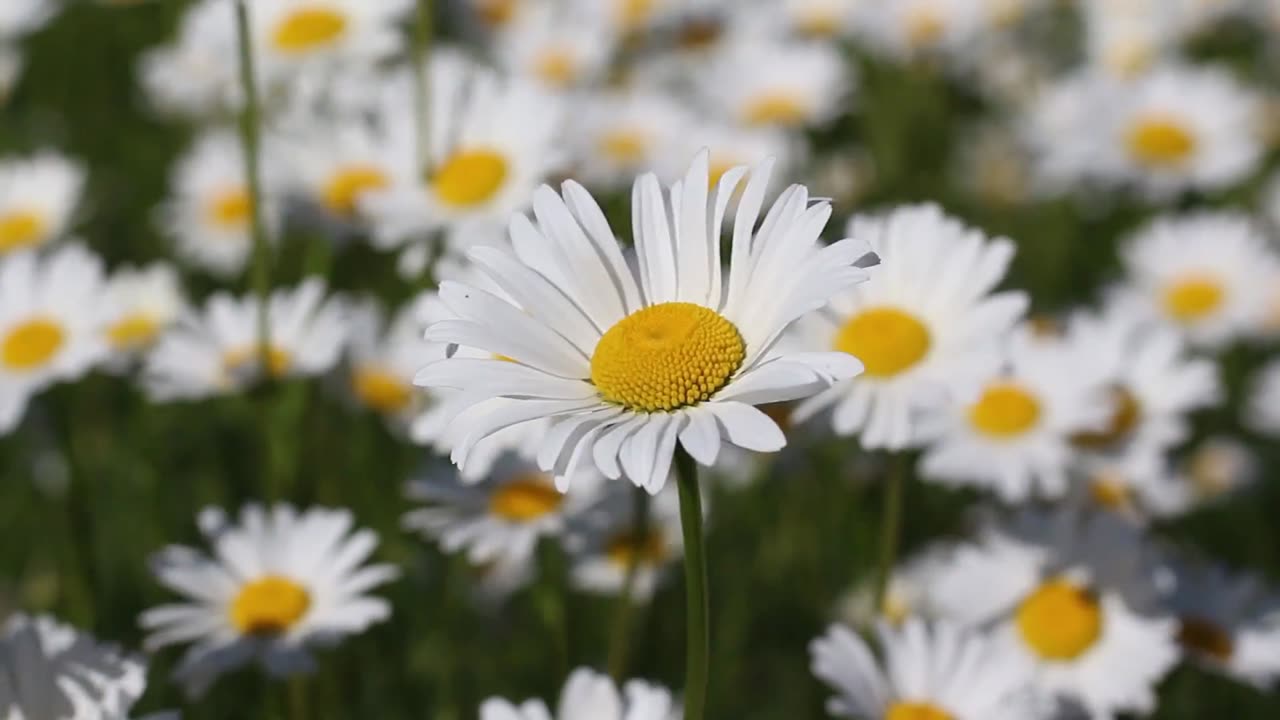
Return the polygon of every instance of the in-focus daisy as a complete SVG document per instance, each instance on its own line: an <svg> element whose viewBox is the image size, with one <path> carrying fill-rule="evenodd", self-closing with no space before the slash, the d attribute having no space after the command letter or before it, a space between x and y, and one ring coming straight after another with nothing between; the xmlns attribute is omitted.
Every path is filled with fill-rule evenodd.
<svg viewBox="0 0 1280 720"><path fill-rule="evenodd" d="M479 711L479 720L575 720L580 718L594 720L675 720L681 716L680 709L668 690L657 685L637 680L630 680L620 689L608 675L585 668L579 668L572 673L566 682L554 714L542 700L529 700L517 705L501 698L491 698L485 701Z"/></svg>
<svg viewBox="0 0 1280 720"><path fill-rule="evenodd" d="M126 654L48 616L17 614L9 618L0 634L0 711L7 720L124 720L129 710L143 693L146 683L146 664L142 658Z"/></svg>
<svg viewBox="0 0 1280 720"><path fill-rule="evenodd" d="M85 172L79 165L55 153L43 153L30 157L0 161L0 256L17 251L41 247L62 237L70 225L85 183Z"/></svg>
<svg viewBox="0 0 1280 720"><path fill-rule="evenodd" d="M597 500L600 477L592 471L579 473L568 493L558 492L551 476L537 468L536 464L508 453L500 458L484 481L477 484L461 482L455 470L451 467L410 483L407 493L410 498L427 505L406 514L402 525L439 541L446 553L464 551L472 565L520 563L532 564L538 542L543 538L564 537L572 521Z"/></svg>
<svg viewBox="0 0 1280 720"><path fill-rule="evenodd" d="M1258 372L1252 383L1252 387L1246 409L1246 421L1254 429L1270 436L1280 436L1280 361L1274 361Z"/></svg>
<svg viewBox="0 0 1280 720"><path fill-rule="evenodd" d="M991 239L947 216L934 205L903 207L881 217L856 217L850 221L849 235L869 243L881 261L869 282L837 296L826 310L806 317L801 326L811 348L839 350L859 359L866 369L860 377L838 384L798 406L796 416L799 421L831 408L833 428L841 435L858 434L863 447L901 449L921 441L918 412L945 404L949 387L976 387L999 363L1002 338L1025 311L1028 297L1019 292L991 293L1002 280L1015 248L1008 239Z"/></svg>
<svg viewBox="0 0 1280 720"><path fill-rule="evenodd" d="M413 5L411 0L256 0L250 6L258 51L264 63L290 69L305 63L371 63L394 54L405 42L396 25Z"/></svg>
<svg viewBox="0 0 1280 720"><path fill-rule="evenodd" d="M1006 502L1022 502L1033 496L1060 497L1066 492L1069 465L1074 455L1071 444L1072 435L1104 428L1111 410L1099 375L1081 372L1071 364L1071 357L1053 344L1034 339L1031 328L1022 326L1009 338L1006 363L975 387L958 389L952 393L962 400L922 421L929 427L923 433L935 437L920 464L924 478L947 485L968 485L991 489Z"/></svg>
<svg viewBox="0 0 1280 720"><path fill-rule="evenodd" d="M869 47L886 56L898 60L909 60L920 56L962 53L972 45L983 26L985 14L981 0L888 0L878 3L859 3L855 11L855 30Z"/></svg>
<svg viewBox="0 0 1280 720"><path fill-rule="evenodd" d="M349 318L349 378L353 395L364 406L379 413L397 424L406 424L423 409L426 398L412 383L414 375L424 364L444 356L444 349L421 340L423 325L412 303L401 310L387 324L383 311L372 299L352 308Z"/></svg>
<svg viewBox="0 0 1280 720"><path fill-rule="evenodd" d="M247 187L242 148L237 138L229 132L217 130L202 135L177 163L171 182L171 197L162 209L160 220L164 232L176 241L178 256L210 272L224 276L234 275L243 269L252 250L251 219L253 200ZM278 184L269 171L264 176L263 219L269 229L279 224L280 208L273 199ZM268 161L263 164L264 169L276 167L276 163Z"/></svg>
<svg viewBox="0 0 1280 720"><path fill-rule="evenodd" d="M158 262L143 268L126 267L115 271L107 282L102 300L102 331L114 355L122 357L131 357L151 347L161 334L175 322L187 308L176 270L168 264Z"/></svg>
<svg viewBox="0 0 1280 720"><path fill-rule="evenodd" d="M666 488L650 500L648 518L643 528L636 524L636 499L633 492L611 493L584 527L583 545L577 550L570 581L578 589L599 594L622 595L631 582L631 598L646 599L652 596L665 577L670 566L679 562L683 554L683 537L681 531L678 498L674 488Z"/></svg>
<svg viewBox="0 0 1280 720"><path fill-rule="evenodd" d="M593 187L622 188L642 172L652 171L663 177L674 177L684 167L685 158L676 163L675 153L670 151L673 146L683 147L691 129L691 115L674 95L646 88L606 92L584 98L574 135L576 168L574 175Z"/></svg>
<svg viewBox="0 0 1280 720"><path fill-rule="evenodd" d="M849 73L849 67L835 47L826 43L787 43L763 41L749 32L720 51L706 67L701 86L708 105L728 120L749 127L772 127L795 128L825 124L848 106L848 100L853 91L853 79Z"/></svg>
<svg viewBox="0 0 1280 720"><path fill-rule="evenodd" d="M314 647L331 645L390 617L389 603L366 593L398 576L395 566L365 564L378 544L375 532L356 528L350 511L317 508L299 512L284 503L270 508L250 504L243 509L236 524L218 509L204 509L199 518L200 529L213 547L212 557L194 548L173 545L154 557L153 570L159 582L185 598L185 602L152 608L141 615L141 623L150 633L146 644L151 651L172 645L191 644L174 674L191 695L201 695L221 674L256 660L275 677L313 671L315 663L310 651Z"/></svg>
<svg viewBox="0 0 1280 720"><path fill-rule="evenodd" d="M911 617L898 629L882 623L876 629L883 659L878 660L866 642L846 627L835 625L809 645L813 672L838 693L826 703L830 715L867 720L1019 720L1035 716L1036 698L1031 691L1032 669L1016 654L981 633L946 622L930 623Z"/></svg>
<svg viewBox="0 0 1280 720"><path fill-rule="evenodd" d="M583 463L594 464L609 478L626 477L655 494L666 482L678 441L700 465L713 466L723 442L758 451L776 451L786 443L780 428L754 405L802 398L861 371L858 360L835 352L782 354L775 347L778 337L799 317L824 305L832 294L865 280L865 271L855 265L866 253L866 244L849 238L823 248L817 241L832 209L825 203L810 204L807 188L796 185L784 192L755 232L771 168L730 170L714 188L709 188L708 155L701 152L685 177L665 197L655 176L643 175L634 186L632 208L638 266L628 265L602 211L584 188L571 181L564 184L562 197L546 186L534 194L535 224L520 214L510 224L515 255L496 248L474 248L469 257L518 304L462 283L443 283L439 295L460 319L435 323L427 329L427 340L465 345L515 361L453 357L425 367L417 378L420 385L467 391L474 406L488 410L471 415L469 435L451 454L464 468L473 445L500 429L546 417L553 422L537 460L561 482ZM749 177L737 208L727 276L719 260L721 231L728 206L744 177Z"/></svg>
<svg viewBox="0 0 1280 720"><path fill-rule="evenodd" d="M40 258L35 253L20 253L0 259L0 435L11 430L22 417L29 397L54 383L78 378L104 356L106 345L98 327L96 312L102 301L103 268L99 259L79 245L68 245Z"/></svg>
<svg viewBox="0 0 1280 720"><path fill-rule="evenodd" d="M560 92L594 83L606 69L612 53L614 36L603 26L598 13L580 12L573 8L544 3L536 4L505 27L495 44L501 65L509 74L526 77L551 92Z"/></svg>
<svg viewBox="0 0 1280 720"><path fill-rule="evenodd" d="M1280 672L1280 596L1265 586L1261 578L1253 574L1232 572L1215 564L1173 560L1173 582L1165 600L1166 605L1179 622L1178 641L1192 659L1205 666L1263 690L1270 689Z"/></svg>
<svg viewBox="0 0 1280 720"><path fill-rule="evenodd" d="M314 278L293 289L274 290L267 303L268 348L261 348L259 328L260 303L256 297L237 298L221 292L209 298L202 312L189 311L160 340L146 358L144 381L151 396L159 401L193 399L234 392L247 386L264 375L261 365L264 354L268 365L264 374L276 378L318 375L335 366L346 337L346 311L339 298L326 298L325 283Z"/></svg>
<svg viewBox="0 0 1280 720"><path fill-rule="evenodd" d="M936 578L935 597L946 616L966 623L993 627L993 636L1013 650L1019 662L1036 669L1035 686L1046 695L1080 705L1092 717L1110 717L1119 712L1147 713L1155 708L1155 684L1177 662L1176 623L1155 610L1155 566L1136 529L1111 515L1064 512L1049 514L1025 511L1007 529L988 529L980 543L960 548Z"/></svg>
<svg viewBox="0 0 1280 720"><path fill-rule="evenodd" d="M1126 241L1121 253L1130 286L1127 290L1136 306L1181 331L1193 344L1218 348L1249 332L1265 310L1268 294L1267 283L1277 262L1275 254L1249 218L1240 214L1204 212L1155 220Z"/></svg>

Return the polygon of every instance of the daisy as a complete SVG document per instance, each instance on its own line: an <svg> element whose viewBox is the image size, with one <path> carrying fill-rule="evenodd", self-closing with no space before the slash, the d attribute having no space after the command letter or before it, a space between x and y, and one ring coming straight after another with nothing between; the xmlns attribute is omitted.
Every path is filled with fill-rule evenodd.
<svg viewBox="0 0 1280 720"><path fill-rule="evenodd" d="M646 88L633 88L622 91L608 91L583 98L579 123L573 134L574 154L578 169L573 173L589 186L604 189L621 189L641 172L652 171L663 177L676 176L686 160L677 160L671 148L685 145L693 128L691 115L676 96Z"/></svg>
<svg viewBox="0 0 1280 720"><path fill-rule="evenodd" d="M985 18L981 0L886 0L878 3L859 3L856 9L855 31L871 49L889 58L901 61L934 54L961 54L972 45L981 30Z"/></svg>
<svg viewBox="0 0 1280 720"><path fill-rule="evenodd" d="M561 161L556 145L562 121L560 104L527 81L503 78L453 49L433 52L428 69L428 145L425 153L426 173L415 173L412 182L395 184L381 192L372 193L362 206L376 223L380 241L389 247L424 231L473 223L501 225L513 212L525 207L533 190ZM399 148L416 148L418 131L412 106L412 80L404 74L388 82L382 115L392 145Z"/></svg>
<svg viewBox="0 0 1280 720"><path fill-rule="evenodd" d="M845 35L853 26L857 7L861 4L859 0L784 0L780 3L782 12L793 32L799 36L811 39L837 38Z"/></svg>
<svg viewBox="0 0 1280 720"><path fill-rule="evenodd" d="M947 216L935 205L905 206L880 217L853 217L848 234L869 243L881 262L866 284L837 296L829 307L806 318L801 327L812 349L835 349L859 359L866 369L860 377L842 382L799 405L794 418L799 422L830 408L833 428L841 435L859 434L863 447L899 450L923 441L917 415L921 410L945 406L948 387L974 387L998 365L1001 339L1025 311L1028 298L1021 292L991 293L1003 277L1015 251L1011 240L991 239Z"/></svg>
<svg viewBox="0 0 1280 720"><path fill-rule="evenodd" d="M631 597L637 601L651 598L665 577L670 566L679 562L683 555L683 536L681 531L678 498L674 488L666 488L650 500L648 520L642 529L636 523L636 501L633 493L612 493L584 525L585 534L571 569L571 583L575 588L597 594L622 595L631 582Z"/></svg>
<svg viewBox="0 0 1280 720"><path fill-rule="evenodd" d="M19 253L0 259L0 434L7 433L21 420L29 397L55 383L79 378L104 356L107 347L99 331L95 311L102 301L103 268L99 259L79 245L67 245L43 257L30 253Z"/></svg>
<svg viewBox="0 0 1280 720"><path fill-rule="evenodd" d="M255 0L250 6L257 51L264 64L286 70L295 69L304 64L319 62L327 66L354 63L370 63L389 57L401 49L403 38L396 25L413 6L412 0Z"/></svg>
<svg viewBox="0 0 1280 720"><path fill-rule="evenodd" d="M461 283L443 282L439 295L461 320L437 322L427 329L427 340L465 345L514 360L450 358L425 367L416 379L420 385L471 391L471 404L490 409L472 416L467 438L453 450L452 457L463 468L474 444L500 429L546 417L553 423L538 457L541 467L556 474L559 484L584 462L593 463L611 480L624 476L654 494L665 484L678 441L700 465L713 466L723 441L755 451L776 451L786 443L780 428L754 405L802 398L861 371L857 359L837 353L780 354L773 345L782 332L800 316L824 305L832 294L865 280L865 271L855 265L866 252L865 243L848 239L823 248L816 242L832 210L825 202L810 205L807 188L796 185L782 194L757 232L753 232L771 171L769 167L732 169L710 190L707 153L700 153L685 178L672 186L668 200L654 175L643 175L634 186L632 208L638 267L628 265L601 209L582 187L571 181L563 184L563 198L546 186L534 193L536 224L517 214L509 225L516 254L478 248L469 255L518 305ZM728 205L744 177L749 177L736 211L729 271L725 278L719 258L721 230ZM759 287L774 288L769 294L749 291Z"/></svg>
<svg viewBox="0 0 1280 720"><path fill-rule="evenodd" d="M1205 212L1157 219L1126 240L1120 252L1130 286L1124 292L1137 307L1177 329L1195 345L1218 349L1252 330L1265 309L1271 270L1277 263L1276 256L1250 220L1243 215L1221 212Z"/></svg>
<svg viewBox="0 0 1280 720"><path fill-rule="evenodd" d="M151 652L171 645L192 643L174 674L192 696L203 694L221 674L256 660L274 677L311 672L315 665L310 648L331 645L391 616L388 602L365 593L399 576L394 566L364 564L377 547L377 535L368 529L354 530L350 511L318 508L300 512L285 503L269 508L254 504L243 507L237 525L216 508L202 511L198 524L215 551L212 556L190 547L171 546L154 557L153 570L159 582L188 600L151 609L141 615L141 625L150 632L146 645Z"/></svg>
<svg viewBox="0 0 1280 720"><path fill-rule="evenodd" d="M405 514L402 525L439 541L444 552L466 551L469 563L482 566L492 564L508 567L513 563L533 564L538 543L543 538L564 537L571 521L595 502L600 478L593 472L579 473L569 494L562 494L556 489L552 477L527 460L508 454L499 459L486 479L478 484L463 484L452 469L410 483L407 494L411 499L428 505Z"/></svg>
<svg viewBox="0 0 1280 720"><path fill-rule="evenodd" d="M413 376L424 364L444 356L444 348L421 341L423 325L413 304L406 306L387 324L382 310L376 301L370 300L354 306L349 315L349 380L353 395L362 405L381 414L398 425L406 425L423 410L426 399L413 385Z"/></svg>
<svg viewBox="0 0 1280 720"><path fill-rule="evenodd" d="M1280 596L1266 587L1257 575L1232 572L1216 564L1172 561L1173 584L1165 599L1166 606L1179 619L1178 642L1192 659L1204 666L1266 691L1280 675L1280 625L1276 614L1280 609Z"/></svg>
<svg viewBox="0 0 1280 720"><path fill-rule="evenodd" d="M1102 455L1084 455L1079 459L1073 496L1070 500L1076 506L1114 513L1133 522L1144 524L1155 518L1173 517L1185 513L1192 503L1191 485L1173 471L1162 458L1155 461Z"/></svg>
<svg viewBox="0 0 1280 720"><path fill-rule="evenodd" d="M1082 4L1086 51L1091 66L1103 72L1119 77L1137 77L1173 52L1178 44L1182 13L1160 0L1086 0Z"/></svg>
<svg viewBox="0 0 1280 720"><path fill-rule="evenodd" d="M958 549L950 564L942 567L933 589L945 616L967 624L991 627L995 640L1010 648L1019 662L1036 670L1035 686L1048 696L1077 704L1092 717L1111 717L1119 712L1148 713L1156 707L1155 685L1177 661L1176 622L1155 613L1155 567L1135 528L1106 514L1081 514L1063 511L1052 514L1024 511L1005 529L988 529L980 543Z"/></svg>
<svg viewBox="0 0 1280 720"><path fill-rule="evenodd" d="M840 112L848 107L848 98L853 92L854 81L849 72L849 67L834 46L826 43L799 43L763 42L755 34L746 34L718 52L705 68L700 87L710 107L732 121L747 127L772 127L795 128L827 124Z"/></svg>
<svg viewBox="0 0 1280 720"><path fill-rule="evenodd" d="M1067 490L1067 471L1072 458L1071 436L1104 428L1111 410L1099 375L1080 371L1057 346L1035 339L1030 328L1022 326L1009 338L1006 365L972 388L958 388L951 395L965 399L922 421L928 428L922 433L936 437L920 461L923 478L946 485L990 488L1005 502L1022 502L1034 495L1061 497Z"/></svg>
<svg viewBox="0 0 1280 720"><path fill-rule="evenodd" d="M1021 720L1035 716L1031 669L1018 656L981 633L942 621L932 625L913 617L897 628L881 623L876 630L883 657L879 662L866 642L851 630L836 624L810 645L813 673L838 692L826 705L830 715L868 720Z"/></svg>
<svg viewBox="0 0 1280 720"><path fill-rule="evenodd" d="M1202 504L1228 496L1254 484L1258 478L1258 461L1246 446L1238 440L1225 437L1212 437L1198 443L1184 460L1181 474L1185 483L1191 487L1193 503Z"/></svg>
<svg viewBox="0 0 1280 720"><path fill-rule="evenodd" d="M490 698L483 703L479 711L480 720L570 720L581 718L596 720L676 720L681 714L678 705L669 691L659 686L638 680L630 680L620 690L609 676L584 668L579 668L570 675L562 691L555 713L541 700L529 700L518 705L499 698Z"/></svg>
<svg viewBox="0 0 1280 720"><path fill-rule="evenodd" d="M1257 373L1252 382L1252 387L1246 409L1246 421L1249 426L1259 432L1271 436L1280 436L1280 361L1273 361Z"/></svg>
<svg viewBox="0 0 1280 720"><path fill-rule="evenodd" d="M113 353L121 357L132 357L149 348L187 310L176 269L165 263L158 262L144 268L126 267L116 271L107 282L102 300L102 332Z"/></svg>
<svg viewBox="0 0 1280 720"><path fill-rule="evenodd" d="M1037 189L1046 194L1055 194L1076 189L1082 185L1102 182L1105 167L1116 164L1114 149L1100 137L1098 130L1099 121L1107 125L1115 108L1125 102L1122 85L1114 78L1088 69L1066 75L1047 84L1033 97L1021 122L1020 132L1032 156Z"/></svg>
<svg viewBox="0 0 1280 720"><path fill-rule="evenodd" d="M202 312L189 311L158 342L147 357L142 378L151 396L158 401L194 399L235 392L250 385L262 376L259 330L260 303L256 297L235 298L225 293L217 293L208 300ZM265 352L268 365L265 374L273 378L312 376L326 372L336 364L346 337L346 309L340 298L325 298L325 283L313 278L294 289L274 290L268 301L266 310L269 345Z"/></svg>
<svg viewBox="0 0 1280 720"><path fill-rule="evenodd" d="M243 94L237 62L229 62L238 52L233 7L223 0L201 0L194 4L181 16L176 37L162 46L148 50L140 58L137 65L137 75L151 106L162 112L192 118L225 115L242 104ZM267 83L262 68L257 67L259 87L266 87Z"/></svg>
<svg viewBox="0 0 1280 720"><path fill-rule="evenodd" d="M241 142L229 132L214 129L199 137L177 164L171 182L171 197L163 208L159 218L163 232L176 241L179 256L209 272L222 276L232 276L242 271L252 250L251 219L253 201L247 186ZM280 208L274 198L276 181L269 171L264 177L263 219L272 235L280 220ZM265 169L278 165L268 160L262 164Z"/></svg>
<svg viewBox="0 0 1280 720"><path fill-rule="evenodd" d="M70 225L83 190L85 175L83 168L62 156L52 153L43 153L29 158L13 159L0 162L0 257L13 252L44 246L62 237Z"/></svg>
<svg viewBox="0 0 1280 720"><path fill-rule="evenodd" d="M44 27L59 10L58 4L47 0L7 0L0 10L0 42L16 40L35 32Z"/></svg>
<svg viewBox="0 0 1280 720"><path fill-rule="evenodd" d="M1188 190L1212 191L1230 187L1246 179L1258 167L1262 151L1257 125L1259 102L1255 93L1242 87L1230 74L1220 68L1166 65L1154 69L1124 87L1125 101L1118 106L1118 116L1110 133L1113 160L1107 171L1120 183L1133 185L1149 196L1159 199Z"/></svg>
<svg viewBox="0 0 1280 720"><path fill-rule="evenodd" d="M10 617L0 632L0 713L10 720L124 720L130 708L142 696L146 683L146 664L142 658L126 654L111 646L101 644L92 636L47 616L30 616L19 613Z"/></svg>
<svg viewBox="0 0 1280 720"><path fill-rule="evenodd" d="M512 75L526 77L550 92L560 92L595 83L606 69L613 52L613 36L604 28L598 13L575 12L573 8L557 7L552 4L541 4L533 7L505 26L495 45L501 66Z"/></svg>

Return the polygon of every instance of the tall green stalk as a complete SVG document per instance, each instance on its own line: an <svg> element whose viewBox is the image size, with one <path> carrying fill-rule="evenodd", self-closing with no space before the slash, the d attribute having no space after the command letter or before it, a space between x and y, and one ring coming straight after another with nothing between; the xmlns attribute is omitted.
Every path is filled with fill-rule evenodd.
<svg viewBox="0 0 1280 720"><path fill-rule="evenodd" d="M684 720L704 720L709 678L709 603L705 540L703 528L702 500L698 481L696 464L686 451L678 449L675 458L680 502L681 522L684 541L687 613L685 707Z"/></svg>
<svg viewBox="0 0 1280 720"><path fill-rule="evenodd" d="M896 561L901 531L901 518L907 471L910 462L907 453L900 452L889 457L890 468L884 491L884 501L881 522L880 555L875 597L877 615L882 612Z"/></svg>
<svg viewBox="0 0 1280 720"><path fill-rule="evenodd" d="M645 545L649 531L650 497L646 490L638 487L634 489L632 528L633 541L636 545L624 582L621 594L617 601L612 627L607 666L610 674L616 681L622 681L626 670L635 611L634 589L643 559L641 550Z"/></svg>
<svg viewBox="0 0 1280 720"><path fill-rule="evenodd" d="M261 113L249 12L246 0L237 0L235 4L241 86L245 97L239 125L244 154L245 173L250 201L250 225L253 244L251 275L253 290L259 301L258 324L258 348L261 372L267 374L270 370L270 332L267 308L271 279L270 248L262 213L263 195L261 184Z"/></svg>

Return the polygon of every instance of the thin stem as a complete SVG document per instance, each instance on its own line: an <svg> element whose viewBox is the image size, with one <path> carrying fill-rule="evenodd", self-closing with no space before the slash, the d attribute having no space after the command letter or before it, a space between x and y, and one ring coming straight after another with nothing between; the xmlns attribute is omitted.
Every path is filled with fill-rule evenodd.
<svg viewBox="0 0 1280 720"><path fill-rule="evenodd" d="M417 156L419 171L425 175L429 161L430 115L429 116L430 79L429 68L432 37L433 0L416 0L417 11L412 33L413 71L415 83L414 94L417 136Z"/></svg>
<svg viewBox="0 0 1280 720"><path fill-rule="evenodd" d="M708 622L709 606L705 540L703 530L702 504L695 461L681 448L675 456L680 502L681 522L684 541L687 613L685 707L684 720L704 720L708 688L710 635Z"/></svg>
<svg viewBox="0 0 1280 720"><path fill-rule="evenodd" d="M638 547L633 555L632 561L628 567L621 594L617 601L612 627L607 667L611 676L617 681L623 681L629 652L635 606L634 591L642 560L639 547L643 547L647 539L649 530L650 498L647 492L638 486L634 491L632 529L632 536Z"/></svg>
<svg viewBox="0 0 1280 720"><path fill-rule="evenodd" d="M909 460L907 453L900 452L888 459L891 465L884 492L880 546L880 558L875 597L877 614L882 612L896 560L900 536L901 515Z"/></svg>
<svg viewBox="0 0 1280 720"><path fill-rule="evenodd" d="M288 712L290 720L313 720L308 708L309 689L305 675L295 675L288 681Z"/></svg>
<svg viewBox="0 0 1280 720"><path fill-rule="evenodd" d="M236 21L238 41L240 80L245 98L240 118L240 132L244 155L246 181L250 198L250 216L253 251L251 274L253 290L259 301L258 318L258 350L260 354L260 366L264 375L269 375L270 342L267 303L271 279L270 252L267 234L262 214L261 160L260 155L261 135L259 97L249 13L245 0L236 0Z"/></svg>

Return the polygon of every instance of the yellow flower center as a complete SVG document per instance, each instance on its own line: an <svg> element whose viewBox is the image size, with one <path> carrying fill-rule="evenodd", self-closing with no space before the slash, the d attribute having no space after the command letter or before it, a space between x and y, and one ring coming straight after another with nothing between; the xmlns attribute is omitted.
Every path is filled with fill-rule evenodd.
<svg viewBox="0 0 1280 720"><path fill-rule="evenodd" d="M413 387L399 376L385 369L369 366L355 368L352 381L355 394L363 404L379 412L393 414L403 411L413 402Z"/></svg>
<svg viewBox="0 0 1280 720"><path fill-rule="evenodd" d="M1187 323L1198 321L1215 312L1222 304L1225 298L1225 291L1221 282L1215 277L1199 274L1191 274L1169 284L1165 290L1163 299L1166 312L1176 321Z"/></svg>
<svg viewBox="0 0 1280 720"><path fill-rule="evenodd" d="M709 162L709 188L714 189L724 175L730 170L742 163L726 158L713 158ZM742 191L740 186L739 191Z"/></svg>
<svg viewBox="0 0 1280 720"><path fill-rule="evenodd" d="M553 485L547 475L540 473L528 473L519 476L504 484L494 492L490 499L490 512L495 516L514 523L525 523L533 521L556 511L561 507L564 497Z"/></svg>
<svg viewBox="0 0 1280 720"><path fill-rule="evenodd" d="M723 34L724 28L723 23L714 18L702 18L688 21L680 28L676 43L681 48L687 51L699 51L708 49L716 45Z"/></svg>
<svg viewBox="0 0 1280 720"><path fill-rule="evenodd" d="M908 42L913 48L922 48L936 45L942 38L946 29L945 23L939 15L928 8L918 8L906 18L906 34Z"/></svg>
<svg viewBox="0 0 1280 720"><path fill-rule="evenodd" d="M1177 639L1180 645L1188 651L1222 662L1228 662L1234 653L1234 644L1230 635L1217 623L1198 617L1181 618Z"/></svg>
<svg viewBox="0 0 1280 720"><path fill-rule="evenodd" d="M1113 410L1107 425L1101 430L1076 433L1071 440L1078 446L1089 449L1106 449L1124 442L1141 421L1142 411L1137 398L1128 389L1121 386L1113 386L1111 391Z"/></svg>
<svg viewBox="0 0 1280 720"><path fill-rule="evenodd" d="M481 0L478 9L479 16L483 22L491 27L505 26L514 18L518 2L517 0Z"/></svg>
<svg viewBox="0 0 1280 720"><path fill-rule="evenodd" d="M326 208L335 214L343 216L351 216L356 212L359 199L367 192L386 188L390 183L388 176L379 168L369 165L358 165L341 170L333 175L323 190L323 201Z"/></svg>
<svg viewBox="0 0 1280 720"><path fill-rule="evenodd" d="M631 531L621 533L613 537L606 545L605 554L612 564L628 570L637 562L650 566L656 566L665 562L670 555L666 541L660 532L651 529L643 537Z"/></svg>
<svg viewBox="0 0 1280 720"><path fill-rule="evenodd" d="M1053 661L1069 661L1077 658L1093 647L1101 636L1103 623L1102 611L1096 596L1091 592L1063 579L1056 579L1044 583L1022 602L1016 613L1015 622L1022 638L1033 651L1043 659Z"/></svg>
<svg viewBox="0 0 1280 720"><path fill-rule="evenodd" d="M656 0L616 0L619 4L619 14L622 27L628 31L635 31L648 22L653 12Z"/></svg>
<svg viewBox="0 0 1280 720"><path fill-rule="evenodd" d="M1122 511L1131 507L1131 493L1129 487L1118 479L1104 475L1092 480L1089 489L1089 494L1092 500L1100 507L1113 511Z"/></svg>
<svg viewBox="0 0 1280 720"><path fill-rule="evenodd" d="M632 165L641 162L645 157L648 144L644 135L637 131L624 129L607 133L600 139L600 149L602 153L614 161L623 164Z"/></svg>
<svg viewBox="0 0 1280 720"><path fill-rule="evenodd" d="M1020 384L1003 381L987 386L978 400L968 410L969 421L975 428L986 435L1001 439L1010 439L1024 434L1036 426L1041 415L1041 406L1036 396Z"/></svg>
<svg viewBox="0 0 1280 720"><path fill-rule="evenodd" d="M905 311L890 307L873 307L860 312L849 319L836 335L834 348L857 357L864 365L866 375L877 378L888 378L908 370L925 358L931 346L931 337L928 329L917 317Z"/></svg>
<svg viewBox="0 0 1280 720"><path fill-rule="evenodd" d="M223 355L223 366L226 371L233 374L242 372L252 366L256 366L260 359L260 351L257 345L230 350ZM281 377L287 374L292 366L292 357L290 352L282 348L272 347L267 350L267 362L269 374L274 377Z"/></svg>
<svg viewBox="0 0 1280 720"><path fill-rule="evenodd" d="M252 198L244 188L233 188L218 193L209 200L207 207L207 215L209 220L214 226L226 230L237 230L247 227L252 209Z"/></svg>
<svg viewBox="0 0 1280 720"><path fill-rule="evenodd" d="M46 220L42 214L29 210L17 210L0 215L0 254L40 244L45 237L47 226Z"/></svg>
<svg viewBox="0 0 1280 720"><path fill-rule="evenodd" d="M644 308L619 321L602 336L591 359L591 379L604 399L632 410L645 412L668 411L706 401L724 386L746 358L744 341L734 325L712 310L692 303L671 302Z"/></svg>
<svg viewBox="0 0 1280 720"><path fill-rule="evenodd" d="M890 589L886 593L881 605L881 616L893 626L901 626L911 614L911 608L906 599L902 597L900 593L896 594Z"/></svg>
<svg viewBox="0 0 1280 720"><path fill-rule="evenodd" d="M743 123L753 127L777 125L792 127L803 124L807 116L805 103L792 94L781 92L769 92L755 99L747 105L743 113Z"/></svg>
<svg viewBox="0 0 1280 720"><path fill-rule="evenodd" d="M535 63L535 72L541 80L552 87L563 88L572 85L577 76L578 65L573 54L562 48L553 48L542 54Z"/></svg>
<svg viewBox="0 0 1280 720"><path fill-rule="evenodd" d="M434 191L441 201L450 206L468 208L481 204L491 199L501 189L508 173L508 165L504 156L492 150L476 149L456 152L441 165L432 181Z"/></svg>
<svg viewBox="0 0 1280 720"><path fill-rule="evenodd" d="M1196 149L1196 137L1180 120L1161 116L1152 116L1140 120L1130 129L1127 140L1130 153L1140 162L1150 167L1163 168L1179 166L1189 159Z"/></svg>
<svg viewBox="0 0 1280 720"><path fill-rule="evenodd" d="M286 633L306 615L311 605L311 599L307 590L292 580L279 576L269 575L244 586L232 604L230 611L230 618L233 626L243 635L272 636Z"/></svg>
<svg viewBox="0 0 1280 720"><path fill-rule="evenodd" d="M154 316L149 313L139 312L126 316L107 328L106 334L109 345L118 350L132 350L149 344L155 339L161 328L161 322Z"/></svg>
<svg viewBox="0 0 1280 720"><path fill-rule="evenodd" d="M837 13L819 10L815 10L800 18L797 24L797 28L801 34L816 38L826 38L836 35L842 27L841 18Z"/></svg>
<svg viewBox="0 0 1280 720"><path fill-rule="evenodd" d="M62 326L54 320L44 317L31 319L18 325L9 332L0 348L0 358L7 369L20 372L34 370L47 365L64 345L66 338L66 334Z"/></svg>
<svg viewBox="0 0 1280 720"><path fill-rule="evenodd" d="M332 8L314 6L301 8L290 14L276 26L273 37L274 45L277 50L289 54L301 54L317 50L331 45L345 33L349 22L345 14Z"/></svg>
<svg viewBox="0 0 1280 720"><path fill-rule="evenodd" d="M896 702L889 706L884 716L884 720L953 720L952 715L934 704L926 702Z"/></svg>
<svg viewBox="0 0 1280 720"><path fill-rule="evenodd" d="M1144 43L1134 42L1127 42L1111 49L1105 55L1105 61L1115 72L1123 77L1136 77L1150 67L1154 58L1153 48Z"/></svg>

